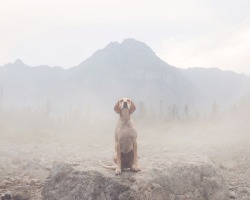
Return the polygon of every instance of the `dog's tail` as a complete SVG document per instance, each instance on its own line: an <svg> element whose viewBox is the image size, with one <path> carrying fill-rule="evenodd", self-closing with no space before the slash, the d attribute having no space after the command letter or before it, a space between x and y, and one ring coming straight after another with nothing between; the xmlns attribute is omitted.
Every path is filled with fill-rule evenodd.
<svg viewBox="0 0 250 200"><path fill-rule="evenodd" d="M115 170L116 168L115 164L114 166L110 165L112 166L108 165L103 164L100 160L98 160L99 164L103 167L107 169L111 169Z"/></svg>

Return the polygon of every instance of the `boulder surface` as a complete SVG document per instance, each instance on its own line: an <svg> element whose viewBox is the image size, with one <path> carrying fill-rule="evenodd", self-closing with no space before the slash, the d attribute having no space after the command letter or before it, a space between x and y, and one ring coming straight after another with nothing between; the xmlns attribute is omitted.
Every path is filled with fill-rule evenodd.
<svg viewBox="0 0 250 200"><path fill-rule="evenodd" d="M116 176L112 170L102 168L95 159L81 163L78 165L70 163L55 163L49 175L44 184L42 195L44 200L114 200L149 200L153 199L158 200L225 200L229 198L226 184L222 177L218 168L216 168L212 161L206 157L194 154L172 154L167 156L161 156L145 158L141 160L141 165L142 171L136 173L129 171L125 171L120 175Z"/></svg>

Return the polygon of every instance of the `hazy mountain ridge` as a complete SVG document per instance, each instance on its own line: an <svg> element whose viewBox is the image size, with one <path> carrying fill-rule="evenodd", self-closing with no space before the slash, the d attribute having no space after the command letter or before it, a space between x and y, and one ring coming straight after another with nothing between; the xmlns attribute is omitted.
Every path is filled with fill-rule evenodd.
<svg viewBox="0 0 250 200"><path fill-rule="evenodd" d="M217 68L201 68L195 67L197 68L180 69L182 73L190 79L194 84L198 90L201 95L202 100L204 105L215 101L221 105L227 106L239 101L239 99L245 95L250 92L250 77L246 75L242 74L238 74L234 72L230 71L224 71Z"/></svg>
<svg viewBox="0 0 250 200"><path fill-rule="evenodd" d="M50 97L53 92L51 90L61 84L63 79L62 78L64 75L64 70L59 67L39 66L35 67L31 67L25 64L20 60L18 60L12 64L8 64L0 68L0 84L2 87L3 93L3 97L4 105L7 105L7 107L24 107L28 106L30 107L37 106L43 102L47 101L46 99Z"/></svg>
<svg viewBox="0 0 250 200"><path fill-rule="evenodd" d="M130 96L138 101L149 101L145 104L153 105L160 102L160 100L165 100L167 105L174 103L178 104L191 103L189 93L195 93L195 89L191 82L176 68L171 66L159 59L151 49L146 44L130 39L126 39L121 44L117 43L111 43L103 49L96 52L89 59L77 66L69 69L71 80L82 82L83 84L87 82L88 88L91 88L98 93L103 93L104 97L108 91L112 91L110 94L114 100L122 96Z"/></svg>
<svg viewBox="0 0 250 200"><path fill-rule="evenodd" d="M152 49L143 43L132 39L126 39L122 43L112 42L103 49L96 51L93 55L83 62L78 65L66 70L60 67L54 67L42 66L32 67L25 65L20 59L11 64L0 67L0 85L2 89L4 105L7 107L26 106L32 107L44 104L48 101L55 107L65 110L73 108L90 106L94 109L99 110L109 111L117 99L122 96L129 96L137 102L142 102L147 106L149 106L158 111L160 102L163 102L166 110L169 105L175 104L183 108L186 104L192 107L211 107L213 101L227 105L234 103L250 90L250 77L241 75L231 72L226 72L216 69L208 69L194 68L185 70L176 68L166 63L156 56Z"/></svg>

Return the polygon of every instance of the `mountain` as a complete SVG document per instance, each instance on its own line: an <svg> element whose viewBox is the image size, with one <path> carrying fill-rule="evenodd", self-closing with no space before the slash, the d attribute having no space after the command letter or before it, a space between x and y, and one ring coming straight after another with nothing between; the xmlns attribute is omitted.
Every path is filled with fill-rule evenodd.
<svg viewBox="0 0 250 200"><path fill-rule="evenodd" d="M195 103L196 90L193 84L176 68L169 65L156 56L152 49L143 43L132 39L126 39L120 44L116 42L110 44L103 49L96 52L87 60L69 70L70 75L69 79L86 86L85 90L91 89L98 96L111 98L112 96L113 101L123 96L128 96L149 106L156 107L158 106L161 100L167 105L173 104L182 105Z"/></svg>
<svg viewBox="0 0 250 200"><path fill-rule="evenodd" d="M64 73L63 69L59 67L39 66L35 67L31 67L25 64L19 59L12 63L8 64L0 68L0 85L3 91L3 97L4 105L9 108L21 107L28 107L39 106L50 97L54 93L53 88L57 88L58 86L62 84L62 77Z"/></svg>
<svg viewBox="0 0 250 200"><path fill-rule="evenodd" d="M188 69L181 69L181 71L196 87L199 93L202 100L201 105L206 106L210 104L212 106L213 102L216 102L220 107L224 108L230 106L236 102L250 91L250 77L243 74L238 74L231 71L223 71L217 68L190 68Z"/></svg>
<svg viewBox="0 0 250 200"><path fill-rule="evenodd" d="M78 65L66 70L60 67L39 66L35 67L28 66L20 60L0 67L0 85L2 97L0 95L0 100L6 109L24 108L38 108L48 104L55 113L59 113L75 109L82 109L103 114L108 113L113 114L112 110L115 103L120 97L125 96L131 97L137 105L144 105L149 109L158 112L160 108L164 107L165 111L174 104L181 109L186 105L194 109L211 107L213 101L226 105L233 103L249 90L250 77L230 72L225 72L218 69L207 69L195 68L184 70L171 66L162 60L155 54L153 50L144 43L131 39L126 39L122 43L112 42L104 48L97 51L91 56L83 62Z"/></svg>

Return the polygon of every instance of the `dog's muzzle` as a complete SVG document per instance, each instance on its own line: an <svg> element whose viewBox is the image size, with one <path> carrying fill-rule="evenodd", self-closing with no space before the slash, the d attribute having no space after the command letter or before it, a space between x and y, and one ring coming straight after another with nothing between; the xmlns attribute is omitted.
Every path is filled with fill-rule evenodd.
<svg viewBox="0 0 250 200"><path fill-rule="evenodd" d="M123 106L123 110L125 108L128 108L128 106L127 102L124 102Z"/></svg>

